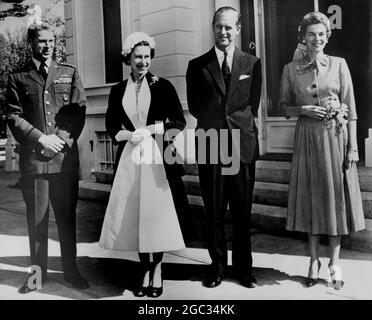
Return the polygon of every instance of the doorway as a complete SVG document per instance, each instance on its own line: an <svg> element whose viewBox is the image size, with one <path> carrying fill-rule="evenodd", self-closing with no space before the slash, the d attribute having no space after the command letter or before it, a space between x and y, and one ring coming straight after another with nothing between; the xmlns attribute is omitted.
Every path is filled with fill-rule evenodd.
<svg viewBox="0 0 372 320"><path fill-rule="evenodd" d="M326 54L344 57L348 64L353 80L358 117L358 142L360 153L360 158L364 159L364 140L368 135L368 129L372 127L372 91L368 88L372 82L372 28L371 23L372 1L365 0L254 0L253 4L255 17L256 45L257 56L261 57L263 69L263 89L260 114L260 154L273 153L293 153L293 140L296 118L286 119L281 113L278 102L280 79L284 65L292 60L293 54L297 44L297 29L301 19L306 13L318 10L330 17L332 25L332 36L325 50ZM337 9L339 14L335 16Z"/></svg>

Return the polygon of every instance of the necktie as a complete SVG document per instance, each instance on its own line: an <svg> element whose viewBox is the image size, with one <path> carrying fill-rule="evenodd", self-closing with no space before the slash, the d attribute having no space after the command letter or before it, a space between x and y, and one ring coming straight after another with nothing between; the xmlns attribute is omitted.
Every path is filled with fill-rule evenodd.
<svg viewBox="0 0 372 320"><path fill-rule="evenodd" d="M229 66L227 62L227 52L225 52L224 55L224 59L222 65L222 73L224 80L226 88L228 88L230 80L230 70Z"/></svg>
<svg viewBox="0 0 372 320"><path fill-rule="evenodd" d="M45 82L47 78L46 66L45 62L41 62L39 69L39 73L40 73L44 80Z"/></svg>

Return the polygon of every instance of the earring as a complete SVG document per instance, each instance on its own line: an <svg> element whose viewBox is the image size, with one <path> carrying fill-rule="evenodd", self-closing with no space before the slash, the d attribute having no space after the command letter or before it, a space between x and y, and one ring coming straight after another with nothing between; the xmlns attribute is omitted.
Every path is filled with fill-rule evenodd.
<svg viewBox="0 0 372 320"><path fill-rule="evenodd" d="M301 40L303 41L301 42L305 44L305 40Z"/></svg>

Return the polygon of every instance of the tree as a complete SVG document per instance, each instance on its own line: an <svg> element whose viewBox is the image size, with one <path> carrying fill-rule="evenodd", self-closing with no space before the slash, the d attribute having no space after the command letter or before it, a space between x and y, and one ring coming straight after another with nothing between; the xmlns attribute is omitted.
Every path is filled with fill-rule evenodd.
<svg viewBox="0 0 372 320"><path fill-rule="evenodd" d="M30 58L31 49L27 39L27 30L25 29L16 35L12 34L0 35L0 107L0 138L4 137L4 121L1 121L5 103L5 98L8 76L10 72L19 68L27 62ZM54 57L58 62L62 62L66 61L65 54L65 21L63 17L51 16L47 16L47 15L51 8L45 8L44 10L43 21L52 25L56 38ZM13 8L5 11L0 12L0 21L10 16L17 17L25 17L30 6L21 4L24 1L3 1L4 2L13 3ZM53 5L58 3L62 0L51 0Z"/></svg>
<svg viewBox="0 0 372 320"><path fill-rule="evenodd" d="M0 21L10 16L15 17L22 17L26 16L28 8L31 6L22 4L20 3L24 0L20 1L2 1L5 2L14 3L13 6L13 8L3 11L0 12Z"/></svg>
<svg viewBox="0 0 372 320"><path fill-rule="evenodd" d="M4 113L6 89L7 86L8 76L11 71L19 68L25 64L30 58L30 46L25 37L17 37L17 38L7 35L7 38L0 34L0 61L3 61L0 65L0 117L4 118L3 117ZM6 127L3 120L2 122L0 118L0 138L6 137Z"/></svg>

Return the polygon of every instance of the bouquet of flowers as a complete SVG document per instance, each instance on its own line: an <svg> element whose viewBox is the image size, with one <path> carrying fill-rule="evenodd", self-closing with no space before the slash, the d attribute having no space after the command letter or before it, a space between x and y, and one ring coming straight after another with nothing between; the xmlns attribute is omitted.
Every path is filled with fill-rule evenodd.
<svg viewBox="0 0 372 320"><path fill-rule="evenodd" d="M328 100L324 105L326 109L326 114L324 118L324 122L325 121L327 125L330 124L330 120L334 119L336 122L336 127L340 129L344 124L347 124L348 120L348 107L346 104L342 103L335 97Z"/></svg>

